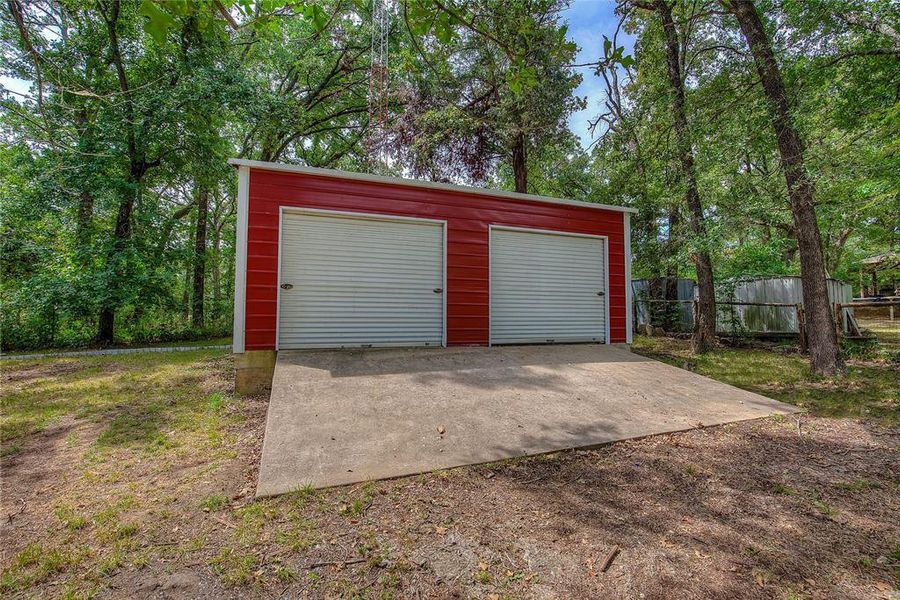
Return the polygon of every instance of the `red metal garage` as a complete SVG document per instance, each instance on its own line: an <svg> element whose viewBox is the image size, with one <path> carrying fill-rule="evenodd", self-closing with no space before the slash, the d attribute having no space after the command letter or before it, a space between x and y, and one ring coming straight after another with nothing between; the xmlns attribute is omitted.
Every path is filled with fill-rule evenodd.
<svg viewBox="0 0 900 600"><path fill-rule="evenodd" d="M247 160L231 160L240 172L237 212L234 352L296 348L571 342L630 343L631 339L630 256L630 214L634 209L514 193Z"/></svg>

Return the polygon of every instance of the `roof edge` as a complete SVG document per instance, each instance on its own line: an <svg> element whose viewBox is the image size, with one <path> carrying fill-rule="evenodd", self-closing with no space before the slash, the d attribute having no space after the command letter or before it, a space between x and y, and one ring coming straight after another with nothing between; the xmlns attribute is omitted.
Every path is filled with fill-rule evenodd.
<svg viewBox="0 0 900 600"><path fill-rule="evenodd" d="M246 167L263 170L287 172L340 179L389 184L474 194L521 201L557 204L634 214L639 211L635 208L602 204L584 201L518 193L492 189L393 177L305 166L245 159L232 158L228 160L229 164L236 167Z"/></svg>

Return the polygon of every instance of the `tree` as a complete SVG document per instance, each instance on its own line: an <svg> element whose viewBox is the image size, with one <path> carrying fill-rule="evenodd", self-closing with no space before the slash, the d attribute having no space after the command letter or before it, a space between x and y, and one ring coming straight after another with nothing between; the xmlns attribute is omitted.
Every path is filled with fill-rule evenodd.
<svg viewBox="0 0 900 600"><path fill-rule="evenodd" d="M81 317L95 310L95 338L101 345L114 342L117 315L126 310L129 320L136 323L155 303L167 301L165 256L173 224L187 213L176 207L170 218L165 216L167 187L161 179L188 168L190 162L223 162L220 127L209 119L210 110L220 111L229 103L226 92L234 82L222 77L219 68L228 69L227 38L206 5L178 5L179 14L169 17L161 36L144 30L143 12L154 4L116 0L81 6L53 2L9 3L9 17L14 29L4 29L16 75L36 82L35 100L3 103L10 113L4 123L15 138L27 141L48 162L44 177L57 185L66 208L75 214L74 242L61 245L60 258L72 262L74 269L56 271L72 277L71 287L92 292L70 310ZM154 243L156 228L161 226L159 243Z"/></svg>
<svg viewBox="0 0 900 600"><path fill-rule="evenodd" d="M197 214L195 231L194 262L192 285L192 325L197 328L202 328L204 324L204 310L206 263L207 229L210 191L208 186L202 185L196 188L197 202Z"/></svg>
<svg viewBox="0 0 900 600"><path fill-rule="evenodd" d="M369 2L99 0L95 2L10 0L0 12L2 75L32 83L25 93L4 89L0 98L0 276L2 348L85 345L98 337L103 311L104 341L140 343L229 333L234 262L235 176L225 159L236 156L363 171L374 168L368 136L371 27ZM590 65L573 65L575 47L563 25L565 2L546 0L409 0L395 4L389 42L388 139L394 148L390 171L438 180L454 180L639 208L632 220L635 276L650 278L657 297L674 299L676 277L698 277L696 250L706 250L720 285L750 275L796 274L800 269L798 236L771 111L754 58L721 0L668 0L678 46L684 128L678 133L666 34L654 0L638 0L653 10L622 0L619 27L602 45L600 57ZM794 131L804 143L802 164L813 187L827 273L857 283L861 258L895 250L900 236L900 154L896 150L899 39L895 3L889 0L766 3L769 41L784 87ZM584 106L574 87L592 73L607 92L592 145L584 149L566 124L572 111ZM689 148L701 213L687 203L684 149ZM634 36L634 56L626 56L619 33ZM658 315L664 324L679 325L677 310ZM705 231L698 235L691 222L700 215Z"/></svg>
<svg viewBox="0 0 900 600"><path fill-rule="evenodd" d="M258 31L240 62L239 69L247 74L247 98L238 110L234 124L239 132L237 156L261 160L299 162L311 166L333 168L341 163L345 168L360 169L367 157L361 143L368 128L368 79L369 65L368 14L356 11L352 3L336 2L306 5L313 17L304 17L288 12L277 17L277 27Z"/></svg>
<svg viewBox="0 0 900 600"><path fill-rule="evenodd" d="M705 246L707 236L704 213L697 181L694 153L685 108L685 95L681 48L686 45L679 35L672 14L672 7L667 0L656 0L652 2L635 1L635 5L646 10L655 11L659 17L663 28L667 69L678 158L680 163L691 229L697 246L692 255L697 277L698 300L692 342L693 352L706 352L715 342L716 314L713 270L711 258Z"/></svg>
<svg viewBox="0 0 900 600"><path fill-rule="evenodd" d="M398 92L403 100L404 113L394 128L397 132L394 146L401 160L417 174L440 180L460 178L483 184L498 162L511 168L514 191L528 192L529 155L546 145L566 144L566 117L584 104L572 94L581 77L569 69L577 48L566 39L566 26L561 24L559 14L563 4L556 0L482 0L476 3L457 3L446 0L418 0L403 3L403 16L409 48L402 56L410 66Z"/></svg>
<svg viewBox="0 0 900 600"><path fill-rule="evenodd" d="M772 126L775 132L793 217L799 252L804 304L808 326L810 359L813 372L822 375L839 375L845 370L833 324L833 316L827 291L825 264L815 207L814 187L804 164L804 147L791 115L786 89L769 38L759 14L751 0L725 0L725 4L735 17L751 52L770 108Z"/></svg>

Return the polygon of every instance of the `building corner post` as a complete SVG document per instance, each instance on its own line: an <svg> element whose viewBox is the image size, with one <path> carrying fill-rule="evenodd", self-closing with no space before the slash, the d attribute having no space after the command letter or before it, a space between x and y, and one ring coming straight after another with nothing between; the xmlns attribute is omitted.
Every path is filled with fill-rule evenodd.
<svg viewBox="0 0 900 600"><path fill-rule="evenodd" d="M625 298L626 320L626 343L631 344L633 340L633 295L631 282L632 278L632 260L631 237L631 214L627 212L623 214L624 226L625 276Z"/></svg>
<svg viewBox="0 0 900 600"><path fill-rule="evenodd" d="M249 200L250 168L246 166L240 166L238 170L238 185L236 211L235 264L234 303L233 340L232 351L236 354L243 354L245 349L246 272L247 268L247 252L248 230Z"/></svg>

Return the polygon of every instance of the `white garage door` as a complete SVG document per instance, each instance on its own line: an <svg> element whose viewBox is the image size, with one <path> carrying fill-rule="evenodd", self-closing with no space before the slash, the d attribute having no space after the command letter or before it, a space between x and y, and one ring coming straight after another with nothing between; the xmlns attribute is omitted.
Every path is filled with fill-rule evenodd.
<svg viewBox="0 0 900 600"><path fill-rule="evenodd" d="M284 212L282 220L279 329L279 349L386 346L441 346L443 336L443 225L438 223L324 214Z"/></svg>
<svg viewBox="0 0 900 600"><path fill-rule="evenodd" d="M532 343L603 342L606 338L606 261L605 240L601 238L510 229L492 228L490 242L490 299L491 343L497 344Z"/></svg>

